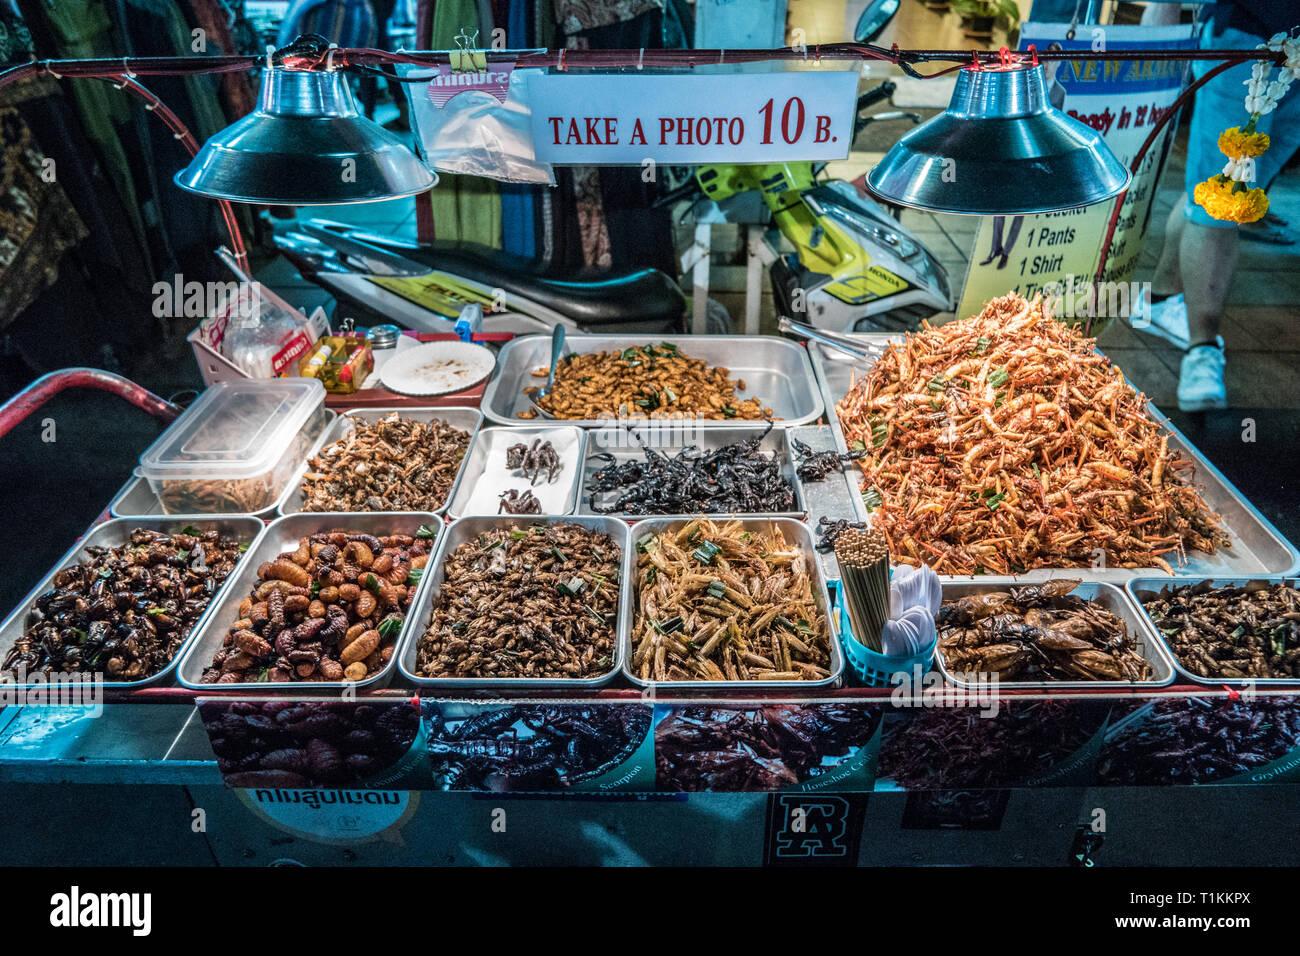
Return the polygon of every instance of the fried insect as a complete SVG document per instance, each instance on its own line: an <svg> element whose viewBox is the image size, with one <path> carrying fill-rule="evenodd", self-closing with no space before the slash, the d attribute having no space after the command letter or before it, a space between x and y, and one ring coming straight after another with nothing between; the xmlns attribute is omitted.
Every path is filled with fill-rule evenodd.
<svg viewBox="0 0 1300 956"><path fill-rule="evenodd" d="M831 451L814 452L809 444L792 437L791 444L797 460L797 474L800 479L811 482L823 481L832 471L840 471L843 463L855 462L866 454L865 450L851 451L843 454Z"/></svg>
<svg viewBox="0 0 1300 956"><path fill-rule="evenodd" d="M621 550L609 535L572 522L495 528L456 548L446 557L444 576L429 626L416 645L416 669L421 676L451 678L588 678L608 673L614 661Z"/></svg>
<svg viewBox="0 0 1300 956"><path fill-rule="evenodd" d="M671 456L650 448L643 448L643 459L617 463L612 455L602 453L591 456L608 463L591 476L589 502L593 511L600 514L621 513L637 515L719 513L777 513L795 510L795 492L783 474L779 455L763 453L759 448L768 431L705 453L695 446L688 446Z"/></svg>
<svg viewBox="0 0 1300 956"><path fill-rule="evenodd" d="M944 602L936 618L939 630L939 651L948 670L957 673L997 673L1002 680L1079 680L1138 681L1148 679L1153 667L1140 655L1124 621L1097 603L1081 599L1071 593L1081 581L1055 579L1044 584L979 593Z"/></svg>
<svg viewBox="0 0 1300 956"><path fill-rule="evenodd" d="M149 529L135 529L121 547L88 547L86 559L57 572L51 589L38 596L27 617L25 630L5 655L2 669L8 676L20 668L28 672L102 672L109 681L136 681L155 675L169 664L240 557L240 544L213 531L201 532L191 529L171 535Z"/></svg>
<svg viewBox="0 0 1300 956"><path fill-rule="evenodd" d="M1211 699L1196 697L1164 698L1143 706L1148 712L1109 734L1098 763L1098 782L1110 785L1183 784L1205 783L1254 771L1295 752L1300 745L1300 703L1288 695L1260 696L1254 699Z"/></svg>
<svg viewBox="0 0 1300 956"><path fill-rule="evenodd" d="M829 773L870 741L879 724L879 713L873 707L838 703L776 704L749 709L697 705L673 709L655 728L656 781L658 789L674 791L738 791L773 790L801 783L822 774Z"/></svg>
<svg viewBox="0 0 1300 956"><path fill-rule="evenodd" d="M373 423L354 420L352 433L328 446L309 461L309 470L302 480L303 512L435 511L445 503L471 439L468 433L438 419L423 421L402 418L396 411Z"/></svg>
<svg viewBox="0 0 1300 956"><path fill-rule="evenodd" d="M522 472L524 477L529 478L530 486L536 484L539 477L545 472L547 484L554 482L562 467L562 463L552 443L548 440L534 439L530 446L520 443L507 447L506 464L508 469Z"/></svg>
<svg viewBox="0 0 1300 956"><path fill-rule="evenodd" d="M1171 568L1164 556L1230 547L1230 538L1192 484L1192 462L1169 449L1168 435L1147 414L1145 397L1132 389L1109 359L1095 351L1095 340L1052 318L1038 298L1031 302L1013 294L991 301L979 316L924 330L891 347L836 406L849 446L864 451L862 492L897 561L928 564L940 574L1011 573L1042 567L1088 567L1103 553L1109 566Z"/></svg>
<svg viewBox="0 0 1300 956"><path fill-rule="evenodd" d="M1144 600L1144 606L1157 628L1162 632L1180 663L1191 672L1206 678L1236 679L1251 678L1279 679L1300 678L1300 591L1284 582L1255 581L1242 586L1214 587L1208 582L1162 591L1159 595Z"/></svg>
<svg viewBox="0 0 1300 956"><path fill-rule="evenodd" d="M542 513L542 505L530 489L525 489L522 493L515 489L509 489L500 495L499 514L504 513L517 515L538 514Z"/></svg>
<svg viewBox="0 0 1300 956"><path fill-rule="evenodd" d="M570 354L560 360L551 391L537 402L558 419L593 420L604 418L649 418L696 417L708 419L760 419L773 417L772 409L756 398L739 398L737 394L746 390L744 379L730 380L728 368L709 366L704 360L687 357L672 342L590 353ZM519 412L520 418L532 418L534 411ZM540 369L540 375L546 375L550 369Z"/></svg>
<svg viewBox="0 0 1300 956"><path fill-rule="evenodd" d="M407 701L302 701L281 699L262 701L206 701L197 708L226 784L232 787L317 788L353 784L392 769L409 759L420 728L420 712Z"/></svg>
<svg viewBox="0 0 1300 956"><path fill-rule="evenodd" d="M633 629L633 672L646 681L819 681L830 677L830 643L828 623L814 596L808 558L799 548L787 542L778 526L768 531L748 531L739 520L720 524L702 518L686 522L676 529L642 535L638 541L637 612Z"/></svg>
<svg viewBox="0 0 1300 956"><path fill-rule="evenodd" d="M388 664L429 555L427 541L406 535L377 536L345 530L333 530L301 538L296 548L260 565L258 572L259 583L239 607L240 618L231 624L222 645L200 679L205 684L312 681L358 681L379 673Z"/></svg>
<svg viewBox="0 0 1300 956"><path fill-rule="evenodd" d="M431 727L428 748L435 780L447 790L561 790L605 773L619 766L633 754L650 729L652 708L636 704L520 704L483 712L466 718L448 717L437 703L431 705Z"/></svg>
<svg viewBox="0 0 1300 956"><path fill-rule="evenodd" d="M823 553L829 553L833 551L839 536L850 529L865 530L868 525L864 522L856 522L849 519L834 519L828 516L823 516L818 521L817 530L820 536L815 546L817 551Z"/></svg>

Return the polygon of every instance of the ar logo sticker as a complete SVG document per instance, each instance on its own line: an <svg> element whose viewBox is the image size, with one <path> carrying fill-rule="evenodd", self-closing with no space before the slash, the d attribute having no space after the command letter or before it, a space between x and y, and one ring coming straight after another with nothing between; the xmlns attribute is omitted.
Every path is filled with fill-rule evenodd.
<svg viewBox="0 0 1300 956"><path fill-rule="evenodd" d="M841 796L820 795L816 796L780 794L769 797L768 814L768 841L766 859L767 865L840 862L850 866L856 863L862 816L865 809L865 795Z"/></svg>

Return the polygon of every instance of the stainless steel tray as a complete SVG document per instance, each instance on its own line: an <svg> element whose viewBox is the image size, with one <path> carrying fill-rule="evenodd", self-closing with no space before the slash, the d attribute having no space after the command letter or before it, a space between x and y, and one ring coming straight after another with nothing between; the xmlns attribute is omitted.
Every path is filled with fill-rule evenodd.
<svg viewBox="0 0 1300 956"><path fill-rule="evenodd" d="M844 465L845 470L833 471L821 481L815 482L801 480L796 473L796 486L806 510L808 525L815 538L820 538L819 524L822 518L863 520L858 513L860 498L856 489L856 476L859 472L854 465ZM825 425L793 427L787 431L793 447L793 442L796 438L808 445L813 452L838 451L831 428ZM841 573L835 556L833 551L817 553L824 577L829 581L839 579Z"/></svg>
<svg viewBox="0 0 1300 956"><path fill-rule="evenodd" d="M473 513L482 514L496 514L495 509L491 512L469 510L477 484L495 457L495 467L505 470L505 448L516 443L528 444L541 433L559 431L572 433L576 441L575 452L576 460L564 464L570 472L567 488L562 489L555 486L562 483L562 475L554 486L531 486L534 493L540 499L539 489L544 488L548 491L563 491L562 507L548 510L543 503L544 514L568 515L573 513L578 499L578 487L586 454L586 434L583 429L568 424L547 422L523 427L492 427L480 429L469 451L447 511L453 519ZM520 478L515 482L521 489L529 487L527 479Z"/></svg>
<svg viewBox="0 0 1300 956"><path fill-rule="evenodd" d="M1063 689L1076 688L1098 690L1147 689L1168 686L1175 678L1174 661L1147 618L1121 587L1105 582L1084 580L1071 594L1098 604L1124 621L1140 655L1152 665L1153 676L1145 681L1042 680L1038 681L998 680L998 685L1016 689ZM986 577L979 583L959 583L945 578L942 587L942 597L946 601L969 595L1044 582L1052 579L1078 577L1071 571L1039 572L1017 577ZM935 654L937 666L947 680L961 687L970 688L982 685L961 679L948 669L941 648Z"/></svg>
<svg viewBox="0 0 1300 956"><path fill-rule="evenodd" d="M1211 556L1191 551L1182 565L1170 560L1177 575L1208 577L1227 577L1293 574L1300 570L1300 553L1227 479L1153 404L1148 403L1148 413L1168 432L1170 449L1181 453L1195 462L1195 481L1208 505L1221 516L1232 543L1231 548ZM860 376L864 366L843 353L812 343L809 352L820 382L834 434L841 450L848 450L833 406L847 391L856 368ZM1084 579L1122 584L1135 576L1162 576L1162 569L1153 567L1146 569L1103 568L1070 569L1070 574ZM855 334L865 347L882 353L889 343L900 341L902 336L882 334ZM867 514L858 495L853 495L855 505L865 520ZM982 577L960 576L953 580L981 581Z"/></svg>
<svg viewBox="0 0 1300 956"><path fill-rule="evenodd" d="M258 583L257 569L265 561L273 560L283 552L295 550L302 537L322 531L342 529L382 536L393 534L415 534L423 524L439 534L442 524L438 516L425 512L345 513L301 513L282 517L269 524L255 545L248 550L245 560L229 581L219 600L214 601L197 635L180 661L176 675L183 686L198 690L240 690L261 693L268 691L341 691L346 685L358 689L384 685L391 679L398 652L414 617L414 612L426 587L427 572L422 578L394 647L393 657L380 673L351 684L344 681L247 682L216 685L202 683L202 673L221 646L229 625L238 619L239 605ZM438 542L435 537L429 563L433 561Z"/></svg>
<svg viewBox="0 0 1300 956"><path fill-rule="evenodd" d="M612 454L617 464L643 459L642 448L647 447L666 455L674 455L690 444L706 452L768 432L758 448L766 454L775 454L780 462L781 473L792 489L795 499L793 511L756 513L755 517L789 516L802 517L807 509L796 476L787 429L774 426L769 432L766 424L719 428L691 435L689 429L695 422L688 422L685 433L652 426L648 428L607 427L589 432L586 451L581 470L581 484L578 495L578 514L605 514L630 520L657 517L690 519L695 514L651 515L633 515L626 512L596 512L589 503L590 483L594 475L609 463L594 456L604 453ZM716 517L734 518L748 516L737 513L710 513ZM608 492L611 498L617 497L618 492Z"/></svg>
<svg viewBox="0 0 1300 956"><path fill-rule="evenodd" d="M147 479L132 475L109 503L109 513L114 517L164 516L166 513ZM323 444L327 436L336 424L340 416L331 409L325 408L321 429L310 442L307 457L314 455ZM275 502L255 514L267 522L276 516L278 504L289 491L298 486L303 468L299 466Z"/></svg>
<svg viewBox="0 0 1300 956"><path fill-rule="evenodd" d="M214 596L167 666L154 675L139 681L104 681L102 687L112 689L132 689L170 681L179 662L193 644L215 608L248 563L264 531L261 519L251 516L177 515L170 516L120 518L107 521L94 527L64 555L45 577L8 616L0 627L0 661L4 658L25 631L26 618L38 596L51 588L55 575L63 569L83 559L87 547L116 547L127 543L133 530L140 528L170 533L192 526L202 531L215 530L250 546ZM94 686L88 683L74 684L59 684L64 688L86 688Z"/></svg>
<svg viewBox="0 0 1300 956"><path fill-rule="evenodd" d="M626 335L571 335L567 337L566 352L587 353L661 342L676 343L684 354L729 369L729 377L744 379L747 388L739 395L761 399L785 425L814 423L823 411L821 396L805 348L777 336L638 336ZM521 423L516 413L530 408L523 389L544 383L530 373L535 369L549 365L551 340L548 335L529 335L510 340L501 351L495 371L481 402L488 421L508 425ZM563 423L593 428L620 424L611 420L567 420ZM692 421L705 428L732 427L738 423L733 419Z"/></svg>
<svg viewBox="0 0 1300 956"><path fill-rule="evenodd" d="M1126 583L1125 588L1131 600L1138 608L1151 630L1159 636L1179 677L1185 681L1206 686L1300 686L1300 678L1212 678L1200 676L1184 666L1170 642L1166 639L1145 607L1145 600L1154 597L1165 588L1171 589L1203 583L1208 580L1211 587L1242 586L1255 581L1263 581L1269 584L1282 583L1294 588L1300 587L1300 579L1292 577L1207 577L1179 575L1173 578L1164 575L1136 577Z"/></svg>
<svg viewBox="0 0 1300 956"><path fill-rule="evenodd" d="M647 681L636 676L631 669L633 654L632 642L637 609L639 604L636 550L631 549L625 564L626 587L620 597L626 608L627 627L624 637L625 644L623 670L624 676L635 685L659 690L755 693L833 687L840 683L844 667L844 660L834 624L830 600L822 570L815 551L815 538L805 521L787 517L753 518L726 516L723 520L739 520L747 530L768 533L779 528L788 541L797 543L807 558L812 576L812 592L819 611L826 617L830 647L830 675L822 681ZM633 524L629 540L635 541L648 533L660 533L678 528L689 519L673 518L648 518Z"/></svg>
<svg viewBox="0 0 1300 956"><path fill-rule="evenodd" d="M629 625L628 608L624 600L628 587L628 563L631 537L629 525L620 519L588 516L465 516L445 528L439 547L422 580L422 591L407 623L415 622L409 632L404 634L395 656L401 676L419 686L452 691L546 689L594 690L610 682L622 667ZM432 617L433 603L441 592L447 555L457 547L486 530L504 527L526 527L532 524L556 525L562 523L575 524L604 531L617 543L622 552L620 564L621 590L616 628L614 659L608 672L597 677L578 679L544 678L430 678L419 675L416 669L417 642L425 632Z"/></svg>
<svg viewBox="0 0 1300 956"><path fill-rule="evenodd" d="M327 446L351 433L353 421L373 422L397 411L402 418L418 421L438 420L469 433L470 441L445 500L433 513L443 515L454 497L465 469L465 465L474 449L475 439L483 420L483 414L478 409L466 407L431 407L427 408L384 407L349 410L341 416L325 431L320 440L297 469L276 504L276 510L279 516L302 513L302 480L308 469L309 460Z"/></svg>

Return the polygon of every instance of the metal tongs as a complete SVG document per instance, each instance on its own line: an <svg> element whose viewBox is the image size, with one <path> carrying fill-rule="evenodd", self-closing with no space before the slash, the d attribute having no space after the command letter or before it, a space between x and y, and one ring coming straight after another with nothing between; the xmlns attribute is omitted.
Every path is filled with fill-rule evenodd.
<svg viewBox="0 0 1300 956"><path fill-rule="evenodd" d="M824 332L782 316L778 321L778 327L780 331L816 341L828 347L845 353L863 361L874 363L883 353L883 349L865 344L858 340L831 332Z"/></svg>

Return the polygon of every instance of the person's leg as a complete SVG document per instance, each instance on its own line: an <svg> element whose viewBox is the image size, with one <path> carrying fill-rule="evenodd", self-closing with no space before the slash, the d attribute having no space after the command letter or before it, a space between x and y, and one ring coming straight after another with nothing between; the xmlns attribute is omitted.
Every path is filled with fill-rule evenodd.
<svg viewBox="0 0 1300 956"><path fill-rule="evenodd" d="M1190 345L1211 344L1219 334L1228 291L1236 268L1239 246L1238 230L1234 228L1214 228L1190 221L1184 226L1179 244L1179 256L1183 263L1196 263L1199 267L1182 270L1183 289L1188 319Z"/></svg>
<svg viewBox="0 0 1300 956"><path fill-rule="evenodd" d="M1162 247L1153 278L1151 290L1153 301L1183 292L1180 266L1180 253L1181 239L1186 219L1183 208L1183 198L1174 202L1166 222Z"/></svg>

